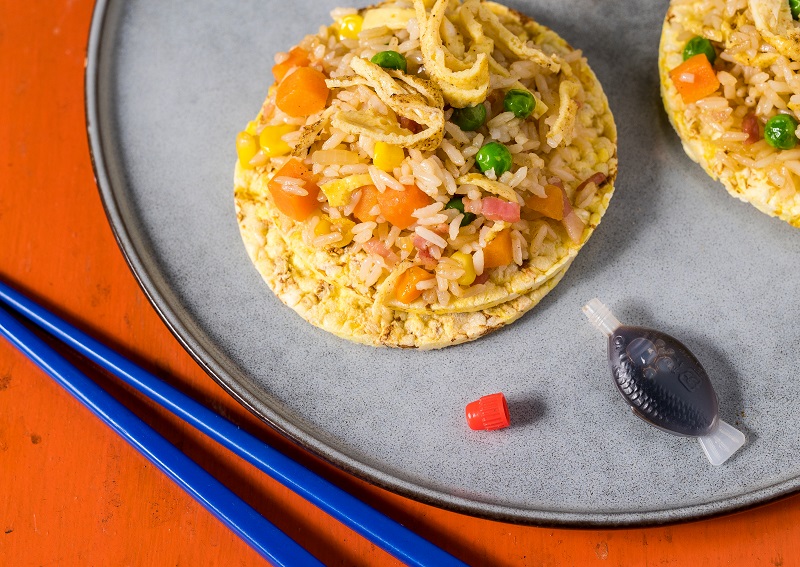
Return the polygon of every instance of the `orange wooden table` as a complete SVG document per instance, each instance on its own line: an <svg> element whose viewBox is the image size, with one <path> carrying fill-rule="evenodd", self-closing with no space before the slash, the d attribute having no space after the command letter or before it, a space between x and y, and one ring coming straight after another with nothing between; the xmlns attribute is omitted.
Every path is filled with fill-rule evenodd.
<svg viewBox="0 0 800 567"><path fill-rule="evenodd" d="M739 565L800 566L800 495L736 514L704 521L656 528L613 530L571 530L518 526L468 517L417 503L364 483L323 462L285 440L233 401L187 354L163 324L135 282L111 234L93 177L85 131L83 80L85 50L93 3L89 0L23 2L3 0L0 9L0 277L151 370L170 377L170 381L256 435L472 565ZM263 565L261 558L5 341L0 340L0 566L57 565ZM325 563L331 565L396 565L396 561L248 465L79 360L80 366L164 435Z"/></svg>

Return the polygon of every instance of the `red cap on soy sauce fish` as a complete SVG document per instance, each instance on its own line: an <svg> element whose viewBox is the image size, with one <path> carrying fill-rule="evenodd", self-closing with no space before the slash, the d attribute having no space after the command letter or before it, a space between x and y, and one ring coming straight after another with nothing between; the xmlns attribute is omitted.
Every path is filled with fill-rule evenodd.
<svg viewBox="0 0 800 567"><path fill-rule="evenodd" d="M508 427L510 423L510 416L505 396L501 392L484 396L477 400L469 403L466 407L466 417L469 427L474 430L485 430L489 431Z"/></svg>

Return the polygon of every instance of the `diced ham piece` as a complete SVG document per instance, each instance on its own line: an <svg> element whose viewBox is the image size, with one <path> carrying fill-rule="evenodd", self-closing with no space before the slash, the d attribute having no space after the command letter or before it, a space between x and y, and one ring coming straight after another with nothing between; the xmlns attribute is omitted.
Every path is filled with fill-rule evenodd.
<svg viewBox="0 0 800 567"><path fill-rule="evenodd" d="M482 199L477 199L473 200L465 197L462 200L464 207L465 212L476 214L480 214L482 210Z"/></svg>
<svg viewBox="0 0 800 567"><path fill-rule="evenodd" d="M431 243L427 240L419 235L415 235L412 240L413 244L418 251L418 257L426 268L433 269L438 262L431 254L429 250Z"/></svg>
<svg viewBox="0 0 800 567"><path fill-rule="evenodd" d="M449 234L449 225L444 223L440 223L429 228L434 232L442 236Z"/></svg>
<svg viewBox="0 0 800 567"><path fill-rule="evenodd" d="M430 242L421 236L415 234L412 241L415 248L421 251L423 250L427 252Z"/></svg>
<svg viewBox="0 0 800 567"><path fill-rule="evenodd" d="M494 197L486 197L482 199L482 215L489 220L499 220L514 223L520 221L520 205Z"/></svg>
<svg viewBox="0 0 800 567"><path fill-rule="evenodd" d="M750 145L759 141L761 138L760 126L754 113L747 113L742 120L742 132L748 134L748 138L743 143L746 145Z"/></svg>
<svg viewBox="0 0 800 567"><path fill-rule="evenodd" d="M596 172L591 176L580 184L576 189L576 193L580 191L587 185L590 183L593 183L599 187L606 179L606 175L601 172Z"/></svg>
<svg viewBox="0 0 800 567"><path fill-rule="evenodd" d="M377 239L373 238L363 244L363 248L369 252L381 256L387 260L388 265L392 266L398 262L399 258L396 253L388 249L384 243Z"/></svg>
<svg viewBox="0 0 800 567"><path fill-rule="evenodd" d="M403 116L399 116L398 119L399 125L404 128L410 130L414 134L422 131L423 127L418 123L408 118Z"/></svg>
<svg viewBox="0 0 800 567"><path fill-rule="evenodd" d="M482 284L488 281L490 276L489 271L490 270L485 270L482 274L476 277L473 283L473 285Z"/></svg>

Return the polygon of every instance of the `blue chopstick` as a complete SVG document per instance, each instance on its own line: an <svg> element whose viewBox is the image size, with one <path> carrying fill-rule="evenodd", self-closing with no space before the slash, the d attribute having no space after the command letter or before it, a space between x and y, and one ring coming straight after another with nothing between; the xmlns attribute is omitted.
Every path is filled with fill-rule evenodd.
<svg viewBox="0 0 800 567"><path fill-rule="evenodd" d="M282 454L215 413L54 315L20 293L0 281L0 299L5 304L60 340L121 379L296 493L406 564L415 567L442 566L465 566L466 564Z"/></svg>
<svg viewBox="0 0 800 567"><path fill-rule="evenodd" d="M11 316L5 308L0 307L0 333L102 420L263 556L277 566L323 566L320 562L213 477L81 372L43 341Z"/></svg>

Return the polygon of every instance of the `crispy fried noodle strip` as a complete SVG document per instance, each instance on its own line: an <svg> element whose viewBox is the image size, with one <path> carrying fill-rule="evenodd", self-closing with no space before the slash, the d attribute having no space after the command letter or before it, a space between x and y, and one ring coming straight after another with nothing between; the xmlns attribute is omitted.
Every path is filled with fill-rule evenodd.
<svg viewBox="0 0 800 567"><path fill-rule="evenodd" d="M522 202L516 192L511 187L506 184L486 178L483 174L470 173L460 177L455 181L459 185L471 184L477 186L488 192L496 195L514 203Z"/></svg>
<svg viewBox="0 0 800 567"><path fill-rule="evenodd" d="M395 71L388 71L377 65L361 58L353 58L350 65L356 75L325 81L330 88L341 88L361 84L371 87L381 101L397 114L410 119L428 128L415 134L401 126L389 117L368 111L340 111L334 114L331 121L333 126L349 134L366 135L378 141L426 151L434 150L441 144L444 130L444 104L441 91L433 82Z"/></svg>
<svg viewBox="0 0 800 567"><path fill-rule="evenodd" d="M292 152L292 156L304 158L311 147L327 124L328 124L335 109L334 107L328 107L320 114L318 119L312 123L302 127L299 140Z"/></svg>
<svg viewBox="0 0 800 567"><path fill-rule="evenodd" d="M504 51L509 52L521 59L530 60L551 73L558 73L561 67L557 60L545 54L538 48L529 46L505 27L487 5L479 4L478 18L484 23L484 28L488 34L495 42L498 48Z"/></svg>
<svg viewBox="0 0 800 567"><path fill-rule="evenodd" d="M453 8L453 3L448 0L436 0L429 13L423 0L413 0L420 31L420 45L426 70L440 85L446 102L455 107L464 107L481 103L486 98L490 83L491 54L495 46L518 58L531 60L547 72L554 73L559 71L560 63L537 48L529 46L505 27L491 10L478 0L467 0L461 5ZM470 44L467 50L467 36Z"/></svg>
<svg viewBox="0 0 800 567"><path fill-rule="evenodd" d="M456 22L445 17L445 13L448 7L448 0L437 0L429 14L422 0L415 0L414 5L420 30L420 44L426 71L440 84L446 101L455 107L463 107L480 103L484 100L489 88L489 75L488 58L493 48L493 42L484 35L482 27L474 18L476 0L469 0L458 11L462 25L473 42L465 54L463 36L456 27ZM448 46L444 45L442 34L444 28ZM455 55L448 47L452 46L457 50ZM461 40L455 40L455 36L460 36Z"/></svg>
<svg viewBox="0 0 800 567"><path fill-rule="evenodd" d="M573 81L563 80L559 86L559 105L558 114L556 119L546 136L548 145L554 148L561 144L569 145L572 140L578 109L578 105L574 98L580 91L579 85Z"/></svg>

